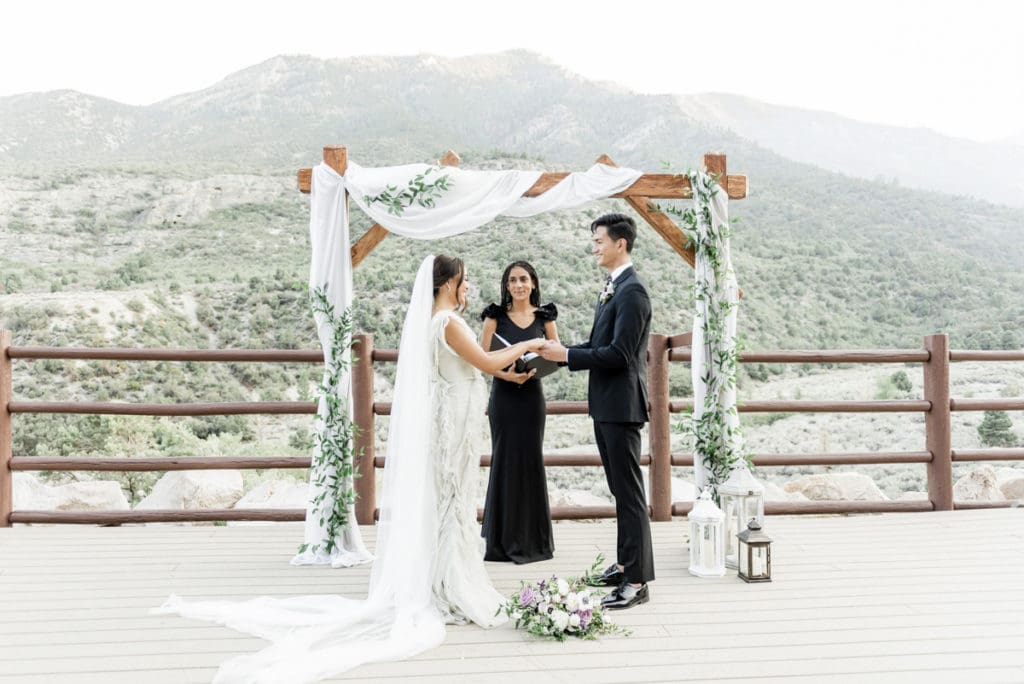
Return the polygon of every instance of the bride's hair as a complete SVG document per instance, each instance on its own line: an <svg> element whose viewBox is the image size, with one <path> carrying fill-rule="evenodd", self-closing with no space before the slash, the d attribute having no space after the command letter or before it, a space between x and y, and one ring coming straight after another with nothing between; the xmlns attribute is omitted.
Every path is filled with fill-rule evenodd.
<svg viewBox="0 0 1024 684"><path fill-rule="evenodd" d="M452 257L440 254L435 256L433 268L433 294L436 299L441 287L451 279L457 275L458 279L455 286L456 292L462 284L465 277L465 269L463 260L457 257ZM461 313L466 307L466 301L461 302L457 302L458 306L457 310Z"/></svg>

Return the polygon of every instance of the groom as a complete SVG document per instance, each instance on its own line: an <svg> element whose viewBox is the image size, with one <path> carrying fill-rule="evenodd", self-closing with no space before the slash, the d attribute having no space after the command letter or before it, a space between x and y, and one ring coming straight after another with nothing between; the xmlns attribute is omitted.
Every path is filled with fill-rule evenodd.
<svg viewBox="0 0 1024 684"><path fill-rule="evenodd" d="M648 419L647 398L647 350L651 321L651 305L649 295L632 265L630 256L636 237L636 225L633 219L623 214L607 214L591 223L592 251L599 265L608 271L608 278L595 310L594 321L588 342L567 348L552 340L539 353L546 359L567 363L570 370L590 370L588 400L596 440L610 490L615 499L617 522L617 563L609 567L601 577L602 584L617 588L602 600L602 606L613 609L628 608L649 601L648 582L655 578L648 512L640 463L641 428Z"/></svg>

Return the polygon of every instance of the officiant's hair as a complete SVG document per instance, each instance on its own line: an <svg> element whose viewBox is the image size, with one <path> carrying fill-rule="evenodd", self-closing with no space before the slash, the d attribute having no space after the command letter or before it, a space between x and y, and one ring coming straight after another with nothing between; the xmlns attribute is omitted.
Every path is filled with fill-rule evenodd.
<svg viewBox="0 0 1024 684"><path fill-rule="evenodd" d="M612 213L601 216L591 223L591 233L595 233L598 227L604 226L608 235L612 240L625 239L626 245L627 253L631 252L636 238L637 232L635 221L629 216L618 213Z"/></svg>
<svg viewBox="0 0 1024 684"><path fill-rule="evenodd" d="M465 276L465 267L462 259L445 255L437 254L434 259L433 274L433 296L436 298L441 288L452 278L458 276L458 280L456 284L456 290L461 286ZM461 303L459 309L461 312L465 307L465 303Z"/></svg>
<svg viewBox="0 0 1024 684"><path fill-rule="evenodd" d="M540 290L539 279L535 269L531 264L525 261L513 261L505 270L502 276L501 285L501 297L500 304L503 309L507 310L511 307L512 299L508 286L508 281L512 270L517 267L526 271L532 280L533 288L530 295L530 304L535 307L540 307Z"/></svg>

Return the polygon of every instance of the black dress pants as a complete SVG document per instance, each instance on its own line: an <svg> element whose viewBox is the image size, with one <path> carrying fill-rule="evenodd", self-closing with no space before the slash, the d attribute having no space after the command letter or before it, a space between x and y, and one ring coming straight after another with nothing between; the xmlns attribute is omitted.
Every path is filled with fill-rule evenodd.
<svg viewBox="0 0 1024 684"><path fill-rule="evenodd" d="M617 562L623 565L625 579L631 583L645 583L654 580L654 568L648 509L640 460L641 439L640 434L643 423L619 423L594 421L595 437L610 490L615 499L617 522Z"/></svg>

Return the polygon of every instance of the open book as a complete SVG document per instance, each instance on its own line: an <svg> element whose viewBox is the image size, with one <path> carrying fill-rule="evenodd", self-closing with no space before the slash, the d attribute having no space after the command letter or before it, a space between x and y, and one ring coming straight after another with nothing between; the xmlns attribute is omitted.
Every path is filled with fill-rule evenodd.
<svg viewBox="0 0 1024 684"><path fill-rule="evenodd" d="M549 375L560 368L557 362L546 360L538 354L534 352L528 352L516 360L515 365L515 371L521 373L536 369L535 378L541 378ZM496 351L512 345L497 333L493 333L490 347L490 351Z"/></svg>

